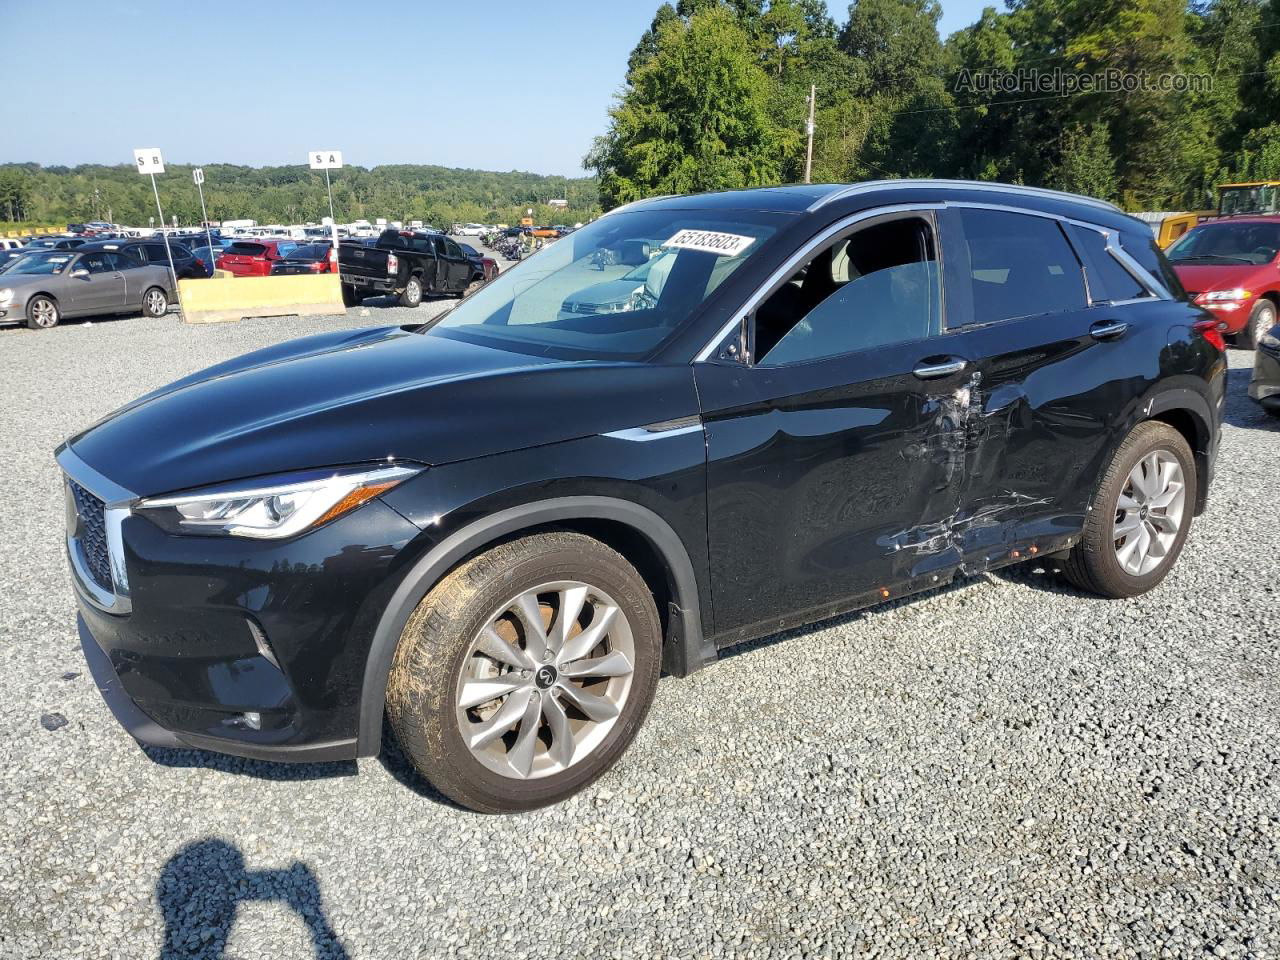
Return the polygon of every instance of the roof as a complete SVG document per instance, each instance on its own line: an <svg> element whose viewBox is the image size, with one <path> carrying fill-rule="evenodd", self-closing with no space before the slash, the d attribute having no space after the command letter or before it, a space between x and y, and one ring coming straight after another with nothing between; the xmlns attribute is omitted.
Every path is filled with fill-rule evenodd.
<svg viewBox="0 0 1280 960"><path fill-rule="evenodd" d="M1092 220L1117 227L1124 220L1130 228L1134 222L1115 205L1103 200L1056 190L991 182L937 179L894 179L868 181L852 184L810 184L753 188L696 195L656 197L619 207L610 213L637 207L675 209L694 206L705 209L749 209L796 213L812 213L829 206L843 205L856 209L888 201L899 202L959 200L1012 204L1064 215L1088 216Z"/></svg>

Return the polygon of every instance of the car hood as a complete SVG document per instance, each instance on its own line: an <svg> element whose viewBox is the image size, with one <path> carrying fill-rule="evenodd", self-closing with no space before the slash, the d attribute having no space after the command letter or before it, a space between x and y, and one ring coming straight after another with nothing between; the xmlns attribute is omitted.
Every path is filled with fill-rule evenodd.
<svg viewBox="0 0 1280 960"><path fill-rule="evenodd" d="M16 296L32 292L38 289L45 289L62 284L69 278L69 274L65 273L57 275L28 275L5 273L0 273L0 288L6 288L13 289Z"/></svg>
<svg viewBox="0 0 1280 960"><path fill-rule="evenodd" d="M1273 264L1183 264L1173 263L1173 267L1185 289L1197 293L1242 287L1248 289L1261 283L1280 279L1280 273Z"/></svg>
<svg viewBox="0 0 1280 960"><path fill-rule="evenodd" d="M324 334L282 344L198 372L147 395L113 413L69 441L74 452L103 475L141 496L293 470L400 459L435 465L697 414L698 408L689 365L562 361L514 353L396 327Z"/></svg>

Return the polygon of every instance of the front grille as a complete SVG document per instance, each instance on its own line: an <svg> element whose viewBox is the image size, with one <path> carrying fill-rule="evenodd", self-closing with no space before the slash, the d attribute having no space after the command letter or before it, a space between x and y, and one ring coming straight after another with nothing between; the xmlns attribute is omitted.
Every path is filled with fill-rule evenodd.
<svg viewBox="0 0 1280 960"><path fill-rule="evenodd" d="M80 521L77 539L80 545L86 565L95 582L104 589L111 590L113 585L110 569L105 517L105 505L103 501L68 477L69 484Z"/></svg>

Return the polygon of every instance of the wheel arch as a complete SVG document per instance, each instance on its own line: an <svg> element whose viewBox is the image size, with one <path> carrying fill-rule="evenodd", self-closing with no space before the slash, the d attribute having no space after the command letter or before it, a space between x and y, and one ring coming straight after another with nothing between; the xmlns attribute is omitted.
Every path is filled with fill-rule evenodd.
<svg viewBox="0 0 1280 960"><path fill-rule="evenodd" d="M1165 423L1180 433L1191 448L1196 467L1197 479L1194 515L1200 515L1206 507L1209 483L1212 478L1212 469L1214 434L1214 419L1208 400L1195 391L1185 387L1161 392L1150 400L1145 415L1138 422L1149 420Z"/></svg>
<svg viewBox="0 0 1280 960"><path fill-rule="evenodd" d="M599 496L569 496L515 506L477 520L446 537L415 562L391 596L377 622L365 664L359 708L358 756L372 756L380 751L387 682L397 644L412 613L429 591L445 576L466 559L507 539L548 529L569 529L592 536L611 546L631 562L654 592L664 630L663 667L670 674L685 676L716 657L715 647L703 635L697 579L689 555L678 535L657 513L631 501Z"/></svg>

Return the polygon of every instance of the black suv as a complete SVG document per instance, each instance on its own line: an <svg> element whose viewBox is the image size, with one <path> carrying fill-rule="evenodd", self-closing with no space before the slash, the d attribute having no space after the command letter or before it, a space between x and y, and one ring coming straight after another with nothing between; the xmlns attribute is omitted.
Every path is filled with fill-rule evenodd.
<svg viewBox="0 0 1280 960"><path fill-rule="evenodd" d="M87 245L85 249L122 251L145 264L169 267L169 257L164 239L147 239L143 240L123 240L95 241ZM168 242L168 248L172 255L174 271L179 279L193 279L208 278L212 273L212 266L198 259L185 244L172 239Z"/></svg>
<svg viewBox="0 0 1280 960"><path fill-rule="evenodd" d="M649 200L616 210L540 252L427 325L328 333L268 348L189 376L136 401L72 439L56 453L66 479L69 548L84 652L108 704L137 740L278 760L327 760L377 754L385 717L415 767L447 796L481 811L512 811L554 802L584 787L618 759L645 717L662 671L682 677L714 660L722 647L1036 556L1057 558L1072 583L1108 598L1142 595L1166 576L1207 496L1217 449L1226 365L1214 319L1187 302L1145 225L1104 203L1055 192L978 183L901 180L845 186L800 186ZM580 290L626 276L638 251L654 263L607 311L574 312Z"/></svg>

